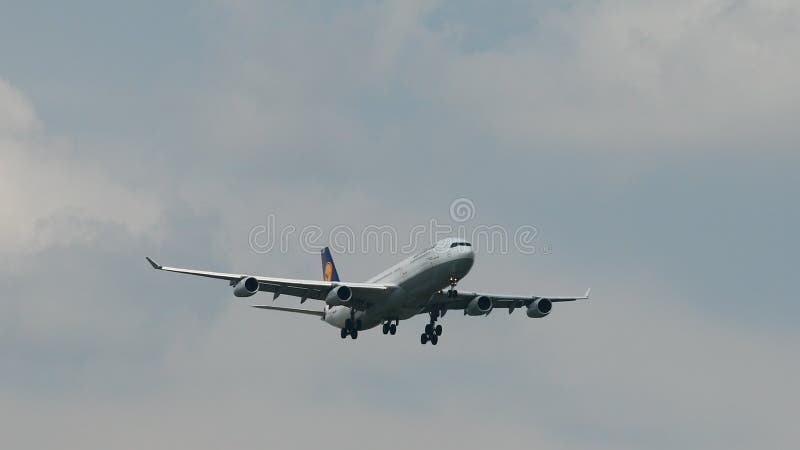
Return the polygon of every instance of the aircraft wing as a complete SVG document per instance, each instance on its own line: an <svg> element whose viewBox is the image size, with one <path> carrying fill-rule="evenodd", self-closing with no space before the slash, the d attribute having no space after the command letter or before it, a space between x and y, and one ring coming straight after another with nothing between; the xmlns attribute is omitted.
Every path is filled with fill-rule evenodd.
<svg viewBox="0 0 800 450"><path fill-rule="evenodd" d="M368 305L377 303L388 297L395 285L367 283L333 282L314 280L292 279L206 271L165 266L158 264L148 257L147 260L154 269L228 281L232 287L240 281L251 276L258 281L258 290L273 293L273 300L282 294L299 297L302 304L306 299L325 300L329 292L335 287L345 285L353 291L353 305L358 309L362 309Z"/></svg>
<svg viewBox="0 0 800 450"><path fill-rule="evenodd" d="M539 299L547 299L553 302L564 302L582 300L588 299L592 290L588 288L584 295L568 297L560 296L515 296L459 291L456 297L447 297L446 292L439 292L433 295L429 304L428 310L444 307L448 310L455 309L464 309L470 301L479 296L485 296L491 299L493 308L508 308L510 314L514 309L525 307Z"/></svg>

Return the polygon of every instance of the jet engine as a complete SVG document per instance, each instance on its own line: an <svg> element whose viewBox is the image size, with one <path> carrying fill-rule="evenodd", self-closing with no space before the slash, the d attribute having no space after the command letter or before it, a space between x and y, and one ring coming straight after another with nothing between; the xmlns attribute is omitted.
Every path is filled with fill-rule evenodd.
<svg viewBox="0 0 800 450"><path fill-rule="evenodd" d="M526 313L529 318L541 318L547 316L550 312L552 308L552 301L545 298L540 298L528 305Z"/></svg>
<svg viewBox="0 0 800 450"><path fill-rule="evenodd" d="M325 300L328 305L333 306L345 304L351 300L352 296L352 289L345 285L340 285L333 288L328 294Z"/></svg>
<svg viewBox="0 0 800 450"><path fill-rule="evenodd" d="M493 306L491 298L487 296L475 296L467 305L465 309L465 313L471 316L478 316L487 314L491 311Z"/></svg>
<svg viewBox="0 0 800 450"><path fill-rule="evenodd" d="M254 295L259 289L259 283L257 279L253 277L245 277L236 284L234 288L234 295L237 297L248 297Z"/></svg>

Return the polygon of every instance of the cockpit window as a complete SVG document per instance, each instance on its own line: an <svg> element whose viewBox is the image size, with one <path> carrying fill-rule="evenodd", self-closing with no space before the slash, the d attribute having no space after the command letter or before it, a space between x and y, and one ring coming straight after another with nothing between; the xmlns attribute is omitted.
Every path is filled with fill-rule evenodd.
<svg viewBox="0 0 800 450"><path fill-rule="evenodd" d="M471 244L466 242L453 242L452 244L451 242L450 248L453 248L457 246L464 246L471 247Z"/></svg>

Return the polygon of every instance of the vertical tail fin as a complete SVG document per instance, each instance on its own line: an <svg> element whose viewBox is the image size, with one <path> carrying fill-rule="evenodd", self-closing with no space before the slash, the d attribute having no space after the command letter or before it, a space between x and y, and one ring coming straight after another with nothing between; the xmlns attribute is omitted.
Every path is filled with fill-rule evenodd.
<svg viewBox="0 0 800 450"><path fill-rule="evenodd" d="M322 265L323 277L324 281L340 281L340 279L330 252L329 248L325 247L321 252Z"/></svg>

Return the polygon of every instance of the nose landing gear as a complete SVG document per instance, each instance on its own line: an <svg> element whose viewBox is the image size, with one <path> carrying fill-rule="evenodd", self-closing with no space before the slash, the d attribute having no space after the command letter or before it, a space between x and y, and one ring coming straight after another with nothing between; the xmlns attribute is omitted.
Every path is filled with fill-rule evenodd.
<svg viewBox="0 0 800 450"><path fill-rule="evenodd" d="M459 281L457 277L453 275L451 275L448 280L449 282L450 288L447 292L447 293L448 298L453 298L457 297L458 294L456 289L455 288L457 284L458 280Z"/></svg>

